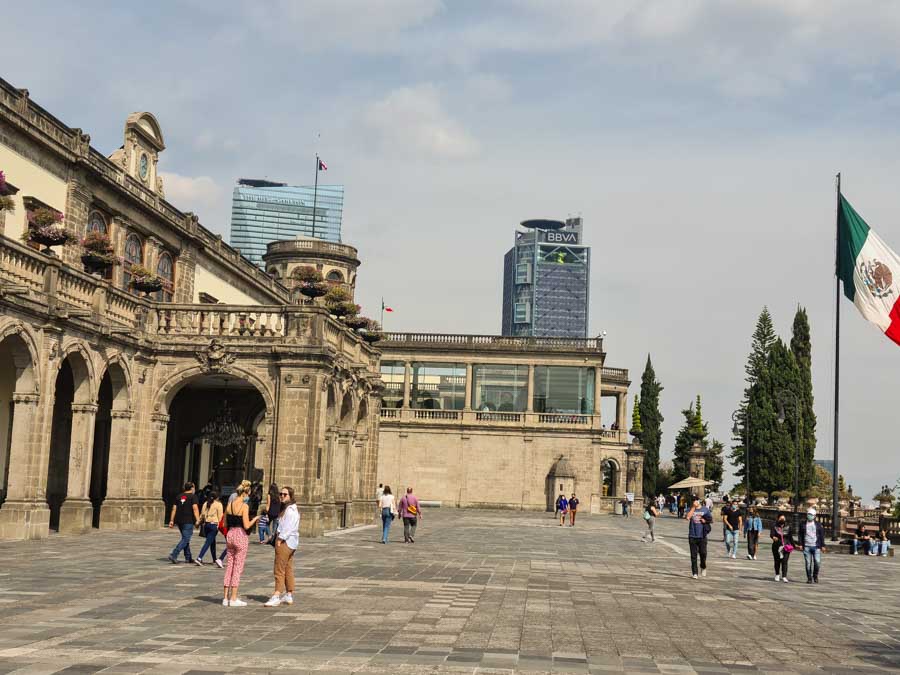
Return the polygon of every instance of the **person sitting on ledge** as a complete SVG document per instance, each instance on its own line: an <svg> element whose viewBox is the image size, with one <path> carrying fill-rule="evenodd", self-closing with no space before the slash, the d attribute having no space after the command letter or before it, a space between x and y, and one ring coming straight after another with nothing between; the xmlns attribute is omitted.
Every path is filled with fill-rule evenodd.
<svg viewBox="0 0 900 675"><path fill-rule="evenodd" d="M883 557L887 557L890 544L890 539L885 529L880 529L877 535L872 538L870 555L878 555L879 553Z"/></svg>
<svg viewBox="0 0 900 675"><path fill-rule="evenodd" d="M851 540L852 551L853 555L858 555L860 546L863 546L867 555L870 552L871 542L870 536L867 532L864 524L860 522L857 527L856 532Z"/></svg>

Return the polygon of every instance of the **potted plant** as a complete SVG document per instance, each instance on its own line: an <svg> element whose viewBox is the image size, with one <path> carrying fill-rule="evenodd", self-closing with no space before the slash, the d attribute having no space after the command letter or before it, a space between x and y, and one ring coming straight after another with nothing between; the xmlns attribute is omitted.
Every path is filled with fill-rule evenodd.
<svg viewBox="0 0 900 675"><path fill-rule="evenodd" d="M64 218L63 214L47 207L41 207L27 213L28 228L23 234L23 238L27 241L36 243L45 246L44 253L53 254L51 247L72 243L76 238L72 233L60 224Z"/></svg>
<svg viewBox="0 0 900 675"><path fill-rule="evenodd" d="M357 315L361 308L360 306L350 301L345 301L343 302L339 302L326 305L326 306L330 313L338 317L352 317Z"/></svg>
<svg viewBox="0 0 900 675"><path fill-rule="evenodd" d="M140 265L132 264L128 270L131 277L130 285L136 290L147 294L161 290L163 286L163 280L148 269Z"/></svg>
<svg viewBox="0 0 900 675"><path fill-rule="evenodd" d="M326 308L332 315L339 316L346 316L350 315L355 316L359 311L359 306L352 302L351 294L344 288L340 286L333 286L328 289L323 298Z"/></svg>
<svg viewBox="0 0 900 675"><path fill-rule="evenodd" d="M789 499L793 496L793 492L786 490L780 490L772 493L772 497L776 499L776 502L779 507L787 506Z"/></svg>
<svg viewBox="0 0 900 675"><path fill-rule="evenodd" d="M7 194L7 185L4 173L0 170L0 214L14 211L15 206L12 197Z"/></svg>
<svg viewBox="0 0 900 675"><path fill-rule="evenodd" d="M752 497L754 498L755 502L761 505L767 505L769 496L767 492L763 491L752 491Z"/></svg>
<svg viewBox="0 0 900 675"><path fill-rule="evenodd" d="M366 327L360 331L361 337L368 343L374 343L383 339L383 334L381 326L378 322L372 319L368 319Z"/></svg>
<svg viewBox="0 0 900 675"><path fill-rule="evenodd" d="M632 413L632 425L629 433L639 442L640 442L643 431L639 407L640 403L638 395L635 395Z"/></svg>
<svg viewBox="0 0 900 675"><path fill-rule="evenodd" d="M344 323L350 328L354 330L365 329L369 326L370 319L363 316L357 316L349 315L344 317Z"/></svg>
<svg viewBox="0 0 900 675"><path fill-rule="evenodd" d="M108 235L97 231L91 231L80 241L84 252L81 257L87 273L105 272L113 266L119 264L119 260L115 255L114 248Z"/></svg>
<svg viewBox="0 0 900 675"><path fill-rule="evenodd" d="M301 266L294 269L290 275L303 295L310 298L315 298L325 295L328 289L323 280L322 274L315 268L311 266Z"/></svg>
<svg viewBox="0 0 900 675"><path fill-rule="evenodd" d="M878 493L874 496L874 500L878 503L882 511L886 514L890 512L894 501L894 497L893 492L888 485L883 485Z"/></svg>

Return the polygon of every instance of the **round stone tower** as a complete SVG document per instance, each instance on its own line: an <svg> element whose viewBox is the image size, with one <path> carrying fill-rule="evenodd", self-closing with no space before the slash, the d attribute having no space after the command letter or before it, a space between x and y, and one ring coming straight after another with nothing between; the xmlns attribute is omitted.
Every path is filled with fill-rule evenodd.
<svg viewBox="0 0 900 675"><path fill-rule="evenodd" d="M357 249L353 246L309 238L299 238L272 242L267 245L267 250L263 257L265 271L289 288L293 288L292 273L299 267L310 266L316 268L328 284L341 284L354 296L357 272L360 262Z"/></svg>

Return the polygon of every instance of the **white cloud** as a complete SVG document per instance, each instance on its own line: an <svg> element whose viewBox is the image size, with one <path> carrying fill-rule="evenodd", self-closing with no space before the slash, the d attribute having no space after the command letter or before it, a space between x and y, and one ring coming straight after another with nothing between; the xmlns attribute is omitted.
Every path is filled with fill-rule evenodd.
<svg viewBox="0 0 900 675"><path fill-rule="evenodd" d="M362 122L368 130L374 134L377 142L383 148L410 154L426 155L444 159L460 159L477 155L480 145L463 127L444 110L438 88L431 83L396 89L390 92L383 98L369 105L362 114Z"/></svg>
<svg viewBox="0 0 900 675"><path fill-rule="evenodd" d="M161 172L166 200L182 211L190 211L198 215L206 227L210 227L211 221L221 218L223 211L223 201L227 207L227 198L224 190L215 180L208 176L191 177L173 173Z"/></svg>

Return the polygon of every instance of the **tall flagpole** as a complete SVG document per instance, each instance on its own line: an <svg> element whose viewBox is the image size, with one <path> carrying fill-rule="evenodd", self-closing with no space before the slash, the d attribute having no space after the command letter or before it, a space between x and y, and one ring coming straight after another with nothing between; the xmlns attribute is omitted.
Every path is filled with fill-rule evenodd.
<svg viewBox="0 0 900 675"><path fill-rule="evenodd" d="M315 180L314 183L314 194L313 217L312 234L312 238L315 238L316 224L316 217L317 195L317 185L320 162L318 154L316 154Z"/></svg>
<svg viewBox="0 0 900 675"><path fill-rule="evenodd" d="M840 266L841 240L840 216L841 210L841 174L837 173L837 184L836 241L835 276L836 280L835 299L835 355L834 388L833 453L832 534L832 541L838 541L840 532L840 511L839 502L840 498L838 456L839 436L839 377L840 355L840 322L841 292Z"/></svg>
<svg viewBox="0 0 900 675"><path fill-rule="evenodd" d="M383 297L382 296L381 303L381 319L380 324L381 322L382 331L384 328L384 313L385 305Z"/></svg>

